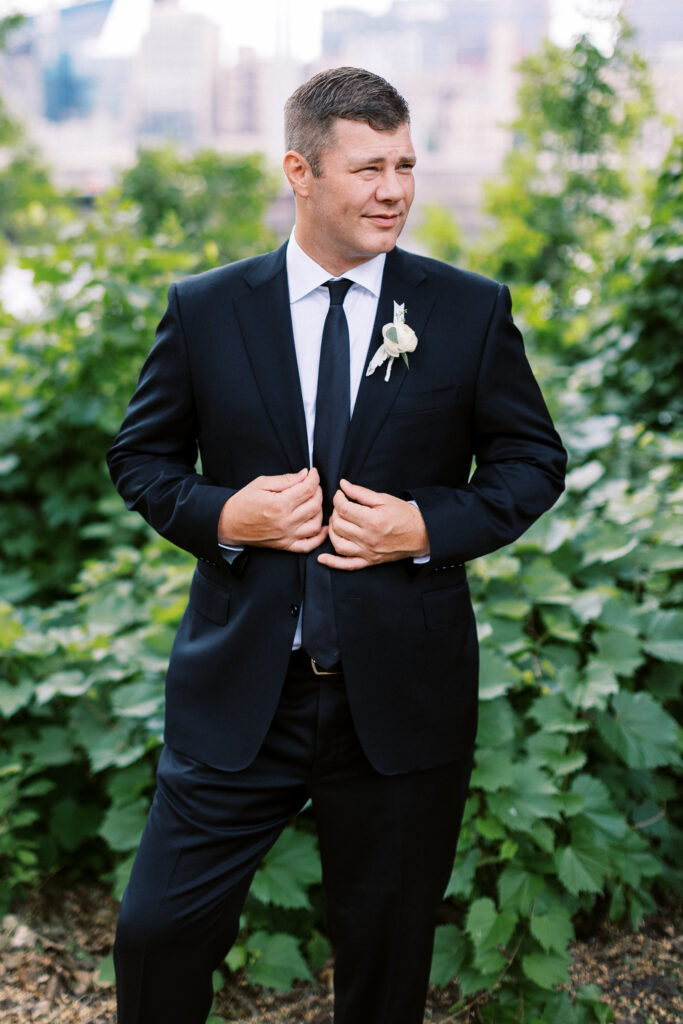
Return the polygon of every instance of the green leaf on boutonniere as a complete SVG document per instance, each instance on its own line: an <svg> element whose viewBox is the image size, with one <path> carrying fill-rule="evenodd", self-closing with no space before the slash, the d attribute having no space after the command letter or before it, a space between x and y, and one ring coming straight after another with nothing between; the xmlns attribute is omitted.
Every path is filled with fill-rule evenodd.
<svg viewBox="0 0 683 1024"><path fill-rule="evenodd" d="M409 368L409 362L407 353L403 352L402 351L401 355L404 362L407 368Z"/></svg>
<svg viewBox="0 0 683 1024"><path fill-rule="evenodd" d="M385 330L386 335L394 344L398 344L398 335L397 331L396 326L392 324Z"/></svg>

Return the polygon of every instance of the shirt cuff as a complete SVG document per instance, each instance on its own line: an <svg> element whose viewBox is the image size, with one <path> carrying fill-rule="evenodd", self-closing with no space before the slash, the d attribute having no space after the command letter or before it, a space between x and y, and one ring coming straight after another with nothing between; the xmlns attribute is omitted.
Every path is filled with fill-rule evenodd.
<svg viewBox="0 0 683 1024"><path fill-rule="evenodd" d="M235 546L219 543L218 545L221 550L223 559L229 564L232 564L236 559L244 550L244 546Z"/></svg>
<svg viewBox="0 0 683 1024"><path fill-rule="evenodd" d="M418 565L425 564L430 561L430 553L422 556L413 556L413 564ZM409 499L409 503L419 509L419 507L416 501L412 499Z"/></svg>

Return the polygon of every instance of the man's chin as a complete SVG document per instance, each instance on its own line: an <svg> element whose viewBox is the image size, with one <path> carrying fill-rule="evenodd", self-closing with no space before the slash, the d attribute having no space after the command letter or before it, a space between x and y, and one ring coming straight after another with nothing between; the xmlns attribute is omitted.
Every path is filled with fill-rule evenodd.
<svg viewBox="0 0 683 1024"><path fill-rule="evenodd" d="M374 232L368 243L368 248L372 250L375 255L382 253L390 252L395 247L403 225L401 227L390 230L379 230Z"/></svg>

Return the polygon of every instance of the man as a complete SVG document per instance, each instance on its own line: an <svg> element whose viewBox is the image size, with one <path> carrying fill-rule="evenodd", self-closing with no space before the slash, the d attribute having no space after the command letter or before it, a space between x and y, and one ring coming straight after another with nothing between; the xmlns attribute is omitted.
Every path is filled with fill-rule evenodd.
<svg viewBox="0 0 683 1024"><path fill-rule="evenodd" d="M414 156L405 101L384 79L355 68L322 72L297 90L287 103L285 171L296 200L296 223L290 242L277 251L184 280L169 291L169 304L108 463L119 491L158 531L199 559L169 665L165 741L154 802L122 907L116 951L120 1024L201 1024L211 1005L211 975L237 934L241 909L253 872L288 821L311 797L319 835L329 930L335 947L335 1019L338 1024L419 1024L423 1015L436 912L450 874L471 767L477 707L477 638L463 563L513 540L562 492L565 458L512 321L506 287L395 248L413 199Z"/></svg>

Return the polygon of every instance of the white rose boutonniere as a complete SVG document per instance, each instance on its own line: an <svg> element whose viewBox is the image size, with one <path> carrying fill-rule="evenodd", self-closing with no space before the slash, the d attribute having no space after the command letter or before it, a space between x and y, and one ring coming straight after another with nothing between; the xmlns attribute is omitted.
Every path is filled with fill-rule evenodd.
<svg viewBox="0 0 683 1024"><path fill-rule="evenodd" d="M394 315L392 323L384 325L382 329L383 342L371 360L366 371L367 376L371 375L378 367L388 360L384 380L389 381L394 361L398 356L402 357L407 367L409 368L408 353L414 351L418 343L418 339L415 333L405 322L405 304L399 304L394 301Z"/></svg>

